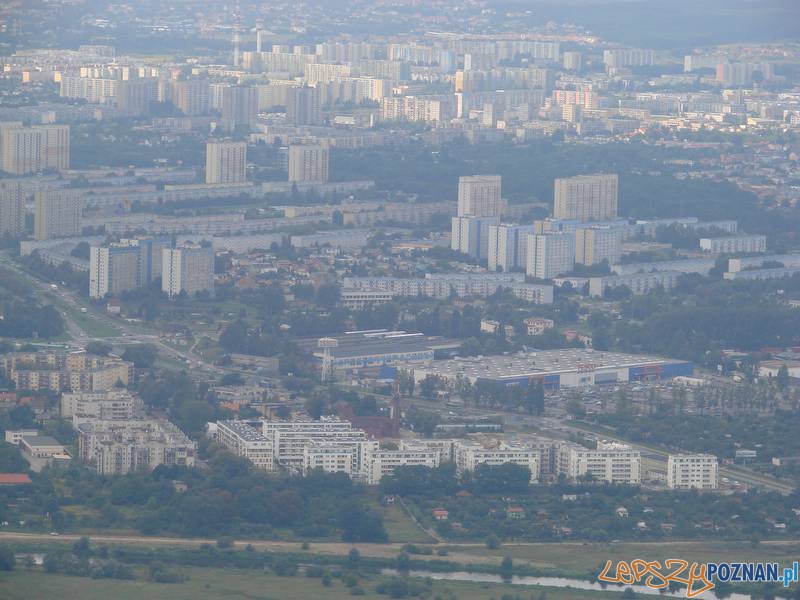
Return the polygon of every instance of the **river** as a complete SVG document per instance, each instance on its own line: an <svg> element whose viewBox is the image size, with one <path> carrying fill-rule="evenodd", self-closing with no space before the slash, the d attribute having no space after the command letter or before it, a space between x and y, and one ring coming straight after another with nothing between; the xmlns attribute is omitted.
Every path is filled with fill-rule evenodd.
<svg viewBox="0 0 800 600"><path fill-rule="evenodd" d="M622 593L626 587L632 587L636 594L666 597L685 598L686 594L685 590L673 592L664 592L641 585L627 586L617 586L613 584L602 585L598 582L570 578L558 577L514 576L509 580L498 575L460 571L452 572L437 572L422 570L410 570L409 575L413 577L428 578L435 580L499 584L508 583L514 585L552 587L557 588L571 588L590 591L618 591ZM694 597L703 600L719 600L719 596L711 591ZM750 600L751 596L747 594L734 594L724 596L729 600ZM381 573L385 575L397 575L400 573L395 569L382 569Z"/></svg>

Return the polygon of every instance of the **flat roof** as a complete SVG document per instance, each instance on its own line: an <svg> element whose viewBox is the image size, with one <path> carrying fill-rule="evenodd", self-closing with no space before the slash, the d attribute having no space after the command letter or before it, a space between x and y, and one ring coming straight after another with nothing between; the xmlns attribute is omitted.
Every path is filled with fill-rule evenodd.
<svg viewBox="0 0 800 600"><path fill-rule="evenodd" d="M54 438L49 436L42 436L36 435L34 436L23 436L22 439L26 444L32 447L40 447L63 446L63 444Z"/></svg>
<svg viewBox="0 0 800 600"><path fill-rule="evenodd" d="M333 358L337 359L411 352L430 350L457 348L461 346L461 341L438 337L427 336L423 334L411 334L404 332L379 332L355 333L333 337L337 340L338 346L330 349ZM322 352L317 346L318 338L306 339L297 340L300 347L321 357Z"/></svg>
<svg viewBox="0 0 800 600"><path fill-rule="evenodd" d="M521 352L511 355L470 357L433 362L427 369L449 378L455 378L458 374L468 377L490 379L499 379L582 371L590 371L607 368L621 368L647 365L670 364L686 362L649 356L600 351L582 348Z"/></svg>

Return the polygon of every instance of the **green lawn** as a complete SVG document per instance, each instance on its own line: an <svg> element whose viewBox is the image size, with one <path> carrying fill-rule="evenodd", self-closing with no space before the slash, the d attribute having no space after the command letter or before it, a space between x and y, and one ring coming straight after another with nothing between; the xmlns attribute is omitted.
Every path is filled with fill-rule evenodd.
<svg viewBox="0 0 800 600"><path fill-rule="evenodd" d="M353 598L348 588L336 578L330 587L324 587L319 579L300 576L282 577L255 571L220 569L181 568L180 571L190 578L187 582L180 584L158 584L145 581L140 571L136 581L99 580L48 574L39 569L30 570L20 569L14 572L0 574L0 597L4 600L29 600L51 598L62 600L216 600L223 598L234 600L344 600ZM440 581L433 584L430 596L450 600L480 600L499 599L505 594L517 595L526 599L545 590L547 600L591 600L605 598L620 598L620 592L585 592L528 586L495 585ZM389 598L375 593L375 587L383 578L371 575L368 580L362 580L359 584L365 591L364 598Z"/></svg>
<svg viewBox="0 0 800 600"><path fill-rule="evenodd" d="M781 564L791 565L800 553L800 541L783 544L762 543L756 546L748 542L732 542L669 542L665 543L561 544L515 545L506 543L494 551L483 546L470 547L451 545L451 556L461 553L483 557L495 557L512 556L515 561L531 563L538 568L552 568L562 572L581 574L595 571L608 560L624 560L629 562L637 558L663 561L670 558L677 558L699 563L712 562L777 562Z"/></svg>
<svg viewBox="0 0 800 600"><path fill-rule="evenodd" d="M389 536L389 541L399 543L430 543L435 541L424 531L404 512L402 508L395 505L382 508L381 511L384 518L384 525Z"/></svg>

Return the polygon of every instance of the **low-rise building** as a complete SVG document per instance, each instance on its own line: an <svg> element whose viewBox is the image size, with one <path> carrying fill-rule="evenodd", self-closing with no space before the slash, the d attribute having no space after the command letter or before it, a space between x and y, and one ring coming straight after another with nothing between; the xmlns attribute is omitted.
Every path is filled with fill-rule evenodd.
<svg viewBox="0 0 800 600"><path fill-rule="evenodd" d="M105 420L118 420L131 419L139 412L143 410L143 404L141 399L127 391L117 389L100 392L84 392L62 393L60 403L61 417L67 419L77 418L82 419L91 418Z"/></svg>
<svg viewBox="0 0 800 600"><path fill-rule="evenodd" d="M275 469L275 462L272 442L265 437L254 427L243 421L227 420L225 421L218 421L210 431L216 442L236 455L247 459L255 466L260 469L271 471Z"/></svg>
<svg viewBox="0 0 800 600"><path fill-rule="evenodd" d="M493 446L485 446L476 442L460 441L455 444L454 450L457 473L472 472L479 465L499 466L505 464L516 464L528 468L530 472L530 482L538 481L539 473L539 451L520 445L514 445L503 443Z"/></svg>
<svg viewBox="0 0 800 600"><path fill-rule="evenodd" d="M34 429L22 429L18 430L5 430L5 442L18 446L23 437L31 437L38 436L38 430Z"/></svg>
<svg viewBox="0 0 800 600"><path fill-rule="evenodd" d="M65 446L52 437L48 436L35 435L33 436L24 436L20 439L19 445L23 453L33 458L43 458L48 459L60 456L68 456Z"/></svg>
<svg viewBox="0 0 800 600"><path fill-rule="evenodd" d="M567 476L568 480L575 481L584 478L616 484L639 484L641 480L641 459L640 452L626 445L617 443L604 443L600 442L597 449L589 449L581 446L569 444L561 447L559 451L559 472Z"/></svg>
<svg viewBox="0 0 800 600"><path fill-rule="evenodd" d="M766 252L767 247L766 242L766 236L762 235L748 235L743 234L739 235L710 238L701 238L699 244L701 250L715 254L726 253L746 253Z"/></svg>
<svg viewBox="0 0 800 600"><path fill-rule="evenodd" d="M667 487L671 489L716 489L718 485L718 461L716 456L708 454L669 454L667 468Z"/></svg>
<svg viewBox="0 0 800 600"><path fill-rule="evenodd" d="M526 327L527 335L532 336L541 335L546 330L554 327L555 324L553 320L541 317L531 317L524 320L524 323Z"/></svg>
<svg viewBox="0 0 800 600"><path fill-rule="evenodd" d="M126 386L132 381L133 364L114 357L96 356L81 352L71 353L60 351L41 351L37 352L15 352L0 356L0 372L13 381L18 390L50 390L58 392L65 390L78 391L104 391L113 389L119 383Z"/></svg>
<svg viewBox="0 0 800 600"><path fill-rule="evenodd" d="M422 466L435 469L440 463L440 453L434 449L405 449L401 448L397 450L391 450L376 448L365 453L365 462L363 468L366 485L377 485L384 476L391 476L397 467L410 466Z"/></svg>

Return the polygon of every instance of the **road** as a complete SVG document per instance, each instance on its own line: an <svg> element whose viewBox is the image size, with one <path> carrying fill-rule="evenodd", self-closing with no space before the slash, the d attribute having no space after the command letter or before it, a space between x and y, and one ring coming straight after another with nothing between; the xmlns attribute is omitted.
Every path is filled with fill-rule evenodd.
<svg viewBox="0 0 800 600"><path fill-rule="evenodd" d="M794 491L794 487L769 476L759 474L744 468L727 465L719 465L719 478L725 477L733 481L738 481L749 486L761 487L787 495ZM670 451L629 441L617 436L604 434L600 436L612 441L625 443L639 450L643 458L650 459L663 463L667 462ZM561 426L576 433L584 434L589 433L598 435L596 431L589 428L584 428L579 424L572 422L566 424L562 422Z"/></svg>
<svg viewBox="0 0 800 600"><path fill-rule="evenodd" d="M105 544L174 547L198 547L202 544L216 545L217 540L210 538L189 538L158 536L96 534L60 534L30 533L4 531L0 533L0 542L61 543L72 543L85 536L90 538L92 542ZM309 549L303 549L303 542L251 539L234 540L234 547L243 548L251 545L254 549L289 552L308 552L322 554L346 554L355 546L363 555L378 557L395 556L403 550L407 544L403 543L383 543L309 542ZM490 562L496 557L487 555L483 556L458 551L486 548L485 543L445 543L434 542L422 543L415 544L433 547L444 544L449 550L446 560L472 562ZM652 542L619 542L619 545L628 548L648 548L666 546L689 546L706 547L710 542L725 543L725 540L675 540ZM575 541L573 542L514 542L504 543L502 547L525 547L538 548L567 547L584 548L588 546L597 546L608 547L608 543L590 543ZM800 540L780 540L762 540L758 544L768 546L800 546Z"/></svg>
<svg viewBox="0 0 800 600"><path fill-rule="evenodd" d="M486 409L470 407L460 410L464 416L483 417L500 416L507 417L512 414L517 420L516 425L544 430L562 433L564 438L571 434L583 436L589 433L596 437L627 444L640 451L642 458L666 464L670 451L666 449L659 448L630 441L611 433L605 433L600 434L592 428L583 426L578 422L564 420L553 417L528 416L517 413L509 413L496 409ZM769 476L760 474L742 467L727 465L720 465L719 476L750 486L763 488L783 494L791 494L795 488L791 485ZM428 410L438 411L444 415L447 411L440 403L418 399L414 399L412 403Z"/></svg>
<svg viewBox="0 0 800 600"><path fill-rule="evenodd" d="M195 346L184 352L170 346L164 342L157 331L144 332L135 330L126 322L112 317L97 309L77 293L62 286L55 287L33 275L24 269L7 253L0 253L0 265L14 272L25 279L47 303L49 295L73 311L84 314L115 331L119 335L112 337L93 337L77 323L68 310L64 310L60 305L54 304L64 320L67 332L74 342L81 347L92 341L99 341L109 343L115 346L123 346L141 343L149 343L157 346L161 352L185 365L189 369L196 369L206 376L210 374L218 377L232 370L208 362L194 352ZM145 329L139 325L138 329Z"/></svg>

